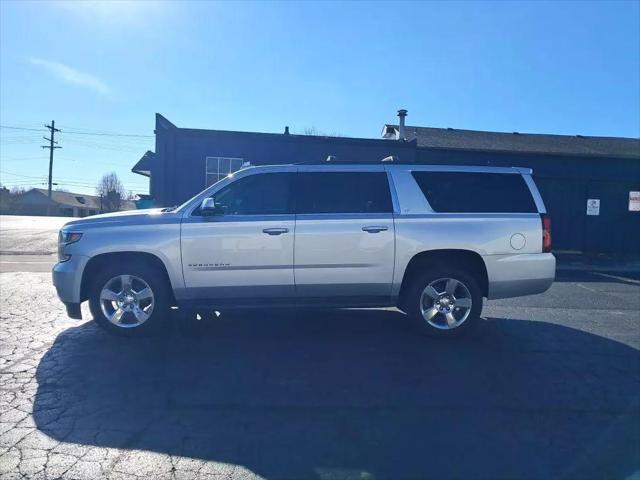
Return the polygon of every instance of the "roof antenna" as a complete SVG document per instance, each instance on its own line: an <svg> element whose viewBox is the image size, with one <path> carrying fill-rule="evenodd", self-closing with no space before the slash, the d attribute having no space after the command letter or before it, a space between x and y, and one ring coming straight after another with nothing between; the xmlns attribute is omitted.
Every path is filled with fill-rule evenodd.
<svg viewBox="0 0 640 480"><path fill-rule="evenodd" d="M384 162L394 163L398 161L398 157L396 156L391 155L382 159L381 161Z"/></svg>

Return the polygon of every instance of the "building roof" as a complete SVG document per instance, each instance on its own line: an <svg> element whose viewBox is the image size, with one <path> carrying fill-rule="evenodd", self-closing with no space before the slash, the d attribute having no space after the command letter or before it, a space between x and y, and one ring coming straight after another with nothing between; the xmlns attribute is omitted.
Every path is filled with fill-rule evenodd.
<svg viewBox="0 0 640 480"><path fill-rule="evenodd" d="M134 173L140 174L149 177L151 176L151 165L153 160L155 156L154 152L148 150L140 159L134 166L131 171Z"/></svg>
<svg viewBox="0 0 640 480"><path fill-rule="evenodd" d="M96 209L100 209L100 198L96 196L54 190L51 192L52 196L52 201L61 205L72 207ZM35 191L45 196L48 196L48 190L46 189L35 188L30 191Z"/></svg>
<svg viewBox="0 0 640 480"><path fill-rule="evenodd" d="M466 150L525 153L582 156L615 157L640 159L640 139L636 138L557 135L547 134L537 134L494 132L441 128L406 126L406 140L417 140L418 147ZM383 136L390 128L398 131L398 125L384 125Z"/></svg>
<svg viewBox="0 0 640 480"><path fill-rule="evenodd" d="M91 195L52 190L52 199L55 203L69 207L85 208L99 210L101 209L101 202L100 197ZM122 210L135 209L135 202L128 200L123 200L122 205ZM28 192L37 192L47 197L49 193L47 189L34 188Z"/></svg>

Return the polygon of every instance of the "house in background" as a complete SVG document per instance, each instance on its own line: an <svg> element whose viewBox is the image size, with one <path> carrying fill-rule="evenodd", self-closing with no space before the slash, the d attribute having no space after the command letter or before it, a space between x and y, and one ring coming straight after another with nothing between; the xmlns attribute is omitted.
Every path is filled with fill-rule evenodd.
<svg viewBox="0 0 640 480"><path fill-rule="evenodd" d="M155 206L169 206L179 204L243 165L286 164L305 162L321 162L331 156L339 162L375 163L391 155L403 163L471 165L515 166L531 168L553 222L554 248L567 251L640 254L640 211L635 210L637 194L640 190L640 139L631 138L509 133L409 126L405 125L406 110L399 110L397 123L383 125L381 138L349 138L290 134L287 127L282 134L179 128L160 114L156 114L155 135L155 152L147 151L131 171L149 177L151 198ZM586 206L594 200L600 201L597 213Z"/></svg>
<svg viewBox="0 0 640 480"><path fill-rule="evenodd" d="M13 214L21 215L82 217L99 214L103 212L101 198L97 196L59 191L52 191L50 201L47 189L42 189L34 188L17 197L13 205ZM135 209L136 207L134 202L124 199L121 210L126 210Z"/></svg>

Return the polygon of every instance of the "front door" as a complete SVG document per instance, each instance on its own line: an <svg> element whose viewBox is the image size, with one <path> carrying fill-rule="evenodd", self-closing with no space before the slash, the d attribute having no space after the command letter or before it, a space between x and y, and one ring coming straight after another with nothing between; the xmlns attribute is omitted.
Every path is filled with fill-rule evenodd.
<svg viewBox="0 0 640 480"><path fill-rule="evenodd" d="M293 257L295 219L291 208L290 195L293 173L286 172L247 174L212 194L216 204L222 213L212 216L201 216L198 208L188 217L183 220L181 237L182 259L187 298L213 300L229 298L245 298L249 304L251 299L289 297L294 296Z"/></svg>
<svg viewBox="0 0 640 480"><path fill-rule="evenodd" d="M353 171L328 171L319 167L314 171L312 166L297 174L295 199L296 207L295 263L296 294L300 298L314 298L331 297L338 300L350 297L361 299L364 303L390 297L394 265L394 233L393 210L387 175L381 166L376 172L355 167Z"/></svg>

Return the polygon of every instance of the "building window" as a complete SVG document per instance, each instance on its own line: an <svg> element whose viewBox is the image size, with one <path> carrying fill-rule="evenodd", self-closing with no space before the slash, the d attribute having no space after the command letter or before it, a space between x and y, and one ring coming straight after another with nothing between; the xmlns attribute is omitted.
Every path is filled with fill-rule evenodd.
<svg viewBox="0 0 640 480"><path fill-rule="evenodd" d="M220 157L206 157L206 166L205 187L208 187L232 173L240 169L243 165L244 159L240 158Z"/></svg>

